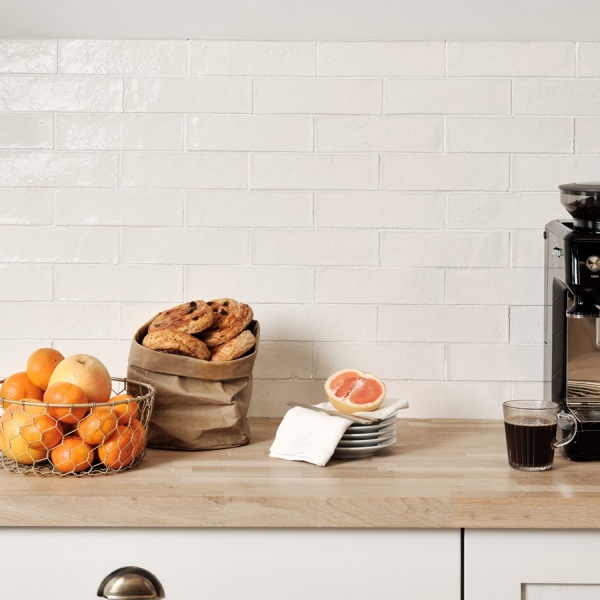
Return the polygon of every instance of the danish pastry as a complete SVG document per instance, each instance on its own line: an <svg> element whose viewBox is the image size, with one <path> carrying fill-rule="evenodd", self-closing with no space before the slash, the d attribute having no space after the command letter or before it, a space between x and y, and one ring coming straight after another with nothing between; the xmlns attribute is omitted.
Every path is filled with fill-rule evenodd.
<svg viewBox="0 0 600 600"><path fill-rule="evenodd" d="M213 313L213 321L212 325L202 332L199 337L209 348L213 348L229 341L236 337L246 329L253 317L253 312L250 306L230 298L214 299L207 302Z"/></svg>
<svg viewBox="0 0 600 600"><path fill-rule="evenodd" d="M240 357L254 347L255 343L255 337L252 332L248 330L244 330L243 332L231 340L214 348L213 347L211 361L230 361Z"/></svg>
<svg viewBox="0 0 600 600"><path fill-rule="evenodd" d="M182 304L161 312L152 320L148 327L148 332L165 329L182 332L189 334L196 334L202 332L213 324L214 317L212 308L207 303L202 300L197 300Z"/></svg>
<svg viewBox="0 0 600 600"><path fill-rule="evenodd" d="M204 343L195 337L187 333L168 329L159 329L150 332L145 335L142 341L142 345L147 348L152 350L182 355L205 360L209 360L211 356L211 352Z"/></svg>

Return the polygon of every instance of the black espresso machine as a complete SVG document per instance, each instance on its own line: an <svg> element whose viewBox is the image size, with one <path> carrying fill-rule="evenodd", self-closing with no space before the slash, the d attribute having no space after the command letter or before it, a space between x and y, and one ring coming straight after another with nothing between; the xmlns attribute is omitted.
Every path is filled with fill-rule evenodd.
<svg viewBox="0 0 600 600"><path fill-rule="evenodd" d="M600 182L559 185L561 201L573 220L556 220L547 224L545 231L545 301L544 398L559 404L559 427L565 431L571 427L566 421L561 422L560 413L571 413L577 421L577 430L574 440L563 448L565 455L572 460L600 460L600 308L600 205Z"/></svg>

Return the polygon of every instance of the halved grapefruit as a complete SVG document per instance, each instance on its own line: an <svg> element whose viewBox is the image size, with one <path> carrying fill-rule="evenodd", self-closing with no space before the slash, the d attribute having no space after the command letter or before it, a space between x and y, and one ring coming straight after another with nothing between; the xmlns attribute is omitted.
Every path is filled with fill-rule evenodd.
<svg viewBox="0 0 600 600"><path fill-rule="evenodd" d="M340 412L347 414L363 411L374 411L381 405L385 397L386 390L384 382L374 375L355 369L344 369L332 374L325 383L325 390L330 403Z"/></svg>

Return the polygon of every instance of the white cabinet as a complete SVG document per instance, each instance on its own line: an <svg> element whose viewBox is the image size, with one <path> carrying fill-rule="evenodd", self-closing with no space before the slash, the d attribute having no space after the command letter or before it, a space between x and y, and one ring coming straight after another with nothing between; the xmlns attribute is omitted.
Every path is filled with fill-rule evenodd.
<svg viewBox="0 0 600 600"><path fill-rule="evenodd" d="M141 567L153 573L163 584L166 600L235 600L242 598L269 600L335 600L362 600L373 597L406 598L413 600L459 600L461 592L461 557L460 530L359 530L199 529L0 528L0 543L3 559L0 565L1 597L8 600L94 600L100 582L111 572L125 566Z"/></svg>
<svg viewBox="0 0 600 600"><path fill-rule="evenodd" d="M464 544L465 600L598 600L600 596L600 532L591 531L507 530L466 530ZM552 517L559 519L560 514Z"/></svg>

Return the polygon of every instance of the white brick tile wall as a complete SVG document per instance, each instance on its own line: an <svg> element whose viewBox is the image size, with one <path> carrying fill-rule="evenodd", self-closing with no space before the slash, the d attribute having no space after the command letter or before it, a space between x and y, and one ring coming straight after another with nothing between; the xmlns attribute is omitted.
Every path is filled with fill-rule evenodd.
<svg viewBox="0 0 600 600"><path fill-rule="evenodd" d="M264 76L316 76L316 42L220 41L199 41L191 40L190 45L190 72L191 76L202 75L241 75Z"/></svg>
<svg viewBox="0 0 600 600"><path fill-rule="evenodd" d="M0 148L5 149L52 149L54 142L54 121L52 115L48 114L26 113L0 113Z"/></svg>
<svg viewBox="0 0 600 600"><path fill-rule="evenodd" d="M115 376L125 376L130 339L137 328L161 310L190 299L232 296L250 303L261 326L261 347L256 365L251 415L282 416L289 400L314 403L324 400L323 381L333 371L350 365L377 373L385 380L390 397L406 397L411 404L406 416L499 418L503 399L542 395L543 317L543 230L547 221L569 217L560 204L557 186L564 182L597 180L600 169L600 43L570 41L421 41L101 40L0 40L0 280L0 377L22 369L27 356L36 347L52 345L67 353L86 351L100 355Z"/></svg>
<svg viewBox="0 0 600 600"><path fill-rule="evenodd" d="M575 44L567 42L460 42L450 41L448 45L448 76L477 77L497 77L501 76L518 77L573 77L576 73L576 53Z"/></svg>
<svg viewBox="0 0 600 600"><path fill-rule="evenodd" d="M185 76L187 68L187 49L185 40L172 41L163 40L59 40L58 51L58 72L73 74L94 74L99 75L112 74L154 76Z"/></svg>
<svg viewBox="0 0 600 600"><path fill-rule="evenodd" d="M32 74L57 73L57 41L49 39L47 40L33 40L4 39L0 41L0 69L2 73L30 73Z"/></svg>
<svg viewBox="0 0 600 600"><path fill-rule="evenodd" d="M465 79L392 78L384 80L384 113L392 114L396 113L411 114L507 115L511 114L511 81L504 79Z"/></svg>

